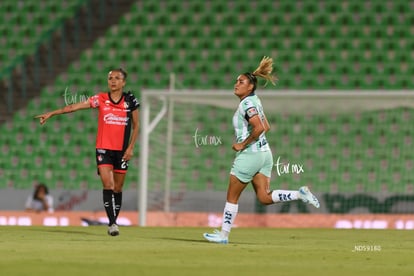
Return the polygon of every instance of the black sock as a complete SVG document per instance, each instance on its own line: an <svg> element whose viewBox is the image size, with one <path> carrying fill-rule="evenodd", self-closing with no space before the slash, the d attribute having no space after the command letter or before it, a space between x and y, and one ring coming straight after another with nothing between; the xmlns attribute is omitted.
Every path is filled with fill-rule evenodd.
<svg viewBox="0 0 414 276"><path fill-rule="evenodd" d="M109 220L109 225L116 223L114 208L113 199L113 191L111 190L104 189L103 192L103 200L104 206L107 216Z"/></svg>
<svg viewBox="0 0 414 276"><path fill-rule="evenodd" d="M115 192L112 194L114 195L115 211L115 222L120 212L122 204L122 192L117 193Z"/></svg>

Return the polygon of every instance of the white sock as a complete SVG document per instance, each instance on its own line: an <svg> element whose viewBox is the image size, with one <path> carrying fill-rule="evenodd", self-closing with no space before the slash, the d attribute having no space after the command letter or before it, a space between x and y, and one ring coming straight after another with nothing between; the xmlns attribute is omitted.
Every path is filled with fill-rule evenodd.
<svg viewBox="0 0 414 276"><path fill-rule="evenodd" d="M285 202L289 201L298 200L298 191L292 190L273 190L271 196L274 203L281 202Z"/></svg>
<svg viewBox="0 0 414 276"><path fill-rule="evenodd" d="M237 214L238 210L238 204L234 204L227 202L226 202L223 213L223 219L222 224L221 233L224 237L228 237Z"/></svg>

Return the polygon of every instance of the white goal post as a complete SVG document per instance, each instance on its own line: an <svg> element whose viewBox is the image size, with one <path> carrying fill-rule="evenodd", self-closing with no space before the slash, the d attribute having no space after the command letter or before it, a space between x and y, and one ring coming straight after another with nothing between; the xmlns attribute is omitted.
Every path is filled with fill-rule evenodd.
<svg viewBox="0 0 414 276"><path fill-rule="evenodd" d="M139 226L146 226L148 202L148 185L149 177L148 172L150 150L150 136L155 127L163 120L167 120L165 151L165 168L158 168L165 171L164 211L169 212L169 176L171 172L171 141L174 130L173 113L175 103L194 105L204 105L234 110L236 109L239 101L231 90L190 90L186 89L176 90L172 88L168 90L160 90L146 89L141 92L140 123L140 157L138 181L139 182L138 195ZM410 108L414 107L414 91L312 91L308 90L304 91L291 90L275 91L265 90L257 92L262 101L266 114L274 113L279 114L287 113L303 114L348 113L373 110L406 107ZM154 100L157 104L151 104Z"/></svg>

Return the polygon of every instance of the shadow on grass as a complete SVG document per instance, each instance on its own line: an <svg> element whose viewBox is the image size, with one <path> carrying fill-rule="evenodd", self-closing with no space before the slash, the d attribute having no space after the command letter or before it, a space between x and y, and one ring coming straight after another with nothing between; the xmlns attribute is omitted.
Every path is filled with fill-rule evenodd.
<svg viewBox="0 0 414 276"><path fill-rule="evenodd" d="M42 228L28 228L29 231L43 232L56 233L75 234L85 235L96 236L100 236L100 234L87 231L77 230L71 230L70 228L60 227L62 226L56 227L50 227L46 226Z"/></svg>
<svg viewBox="0 0 414 276"><path fill-rule="evenodd" d="M206 242L205 240L197 239L181 238L164 237L162 237L158 239L165 240L175 241L188 242L193 242L202 243Z"/></svg>
<svg viewBox="0 0 414 276"><path fill-rule="evenodd" d="M218 243L213 243L208 241L201 237L200 239L179 238L177 238L167 237L163 237L158 239L165 240L175 241L186 242L198 243L209 244L216 244ZM234 241L230 242L227 245L256 245L256 244L244 242L232 242ZM217 245L222 245L224 246L227 244L219 244Z"/></svg>

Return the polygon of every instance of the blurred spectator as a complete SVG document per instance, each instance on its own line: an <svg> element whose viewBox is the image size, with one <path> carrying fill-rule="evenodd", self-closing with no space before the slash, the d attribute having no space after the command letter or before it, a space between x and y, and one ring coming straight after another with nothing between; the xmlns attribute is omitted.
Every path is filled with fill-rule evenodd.
<svg viewBox="0 0 414 276"><path fill-rule="evenodd" d="M38 212L47 211L51 214L54 210L53 205L53 197L49 194L47 186L44 184L38 184L35 189L33 195L31 195L27 198L25 206L26 211L31 211Z"/></svg>

